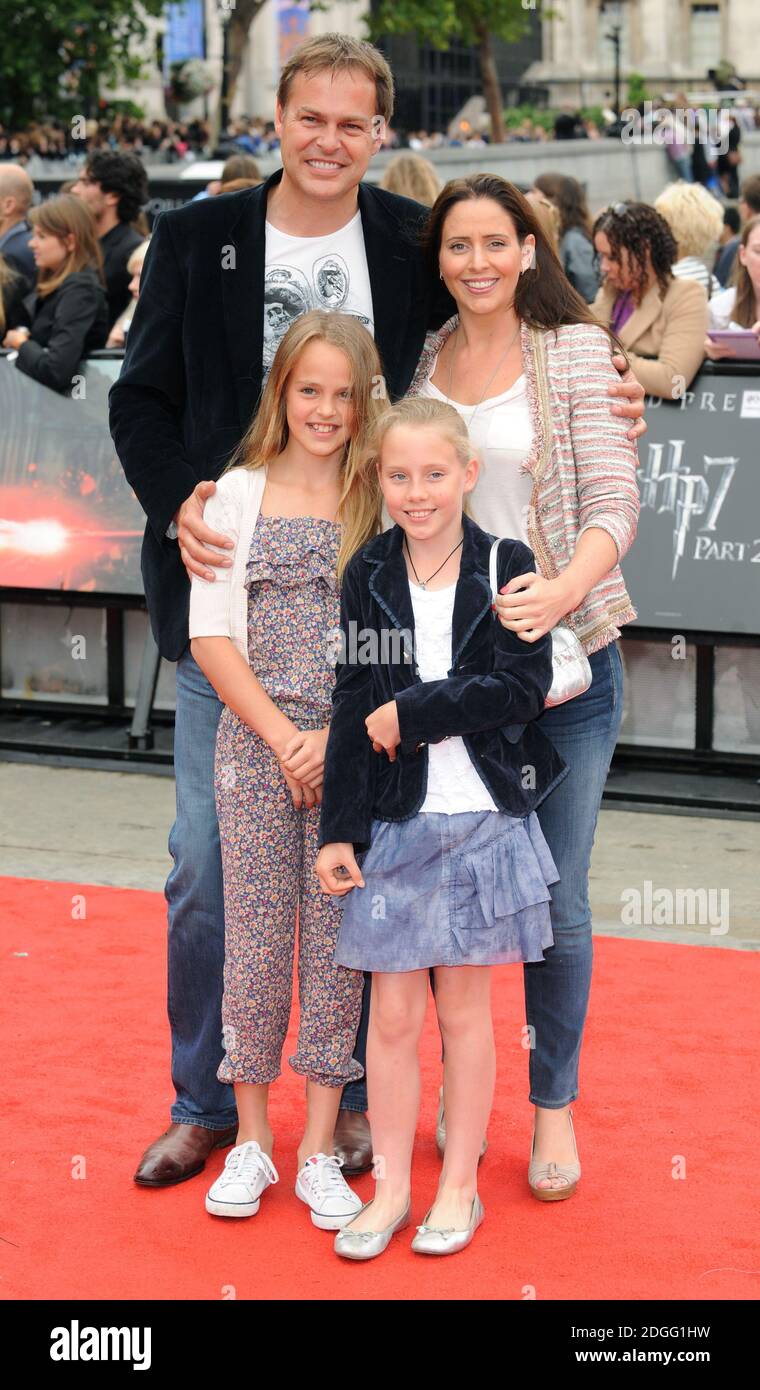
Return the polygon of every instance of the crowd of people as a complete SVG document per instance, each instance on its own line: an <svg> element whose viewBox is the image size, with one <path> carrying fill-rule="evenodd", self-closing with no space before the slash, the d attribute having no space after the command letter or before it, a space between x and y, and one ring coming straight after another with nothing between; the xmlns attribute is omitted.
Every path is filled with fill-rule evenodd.
<svg viewBox="0 0 760 1390"><path fill-rule="evenodd" d="M25 164L34 159L56 162L81 159L83 152L87 154L100 150L133 153L144 159L170 163L206 155L211 151L211 128L206 120L177 121L168 118L147 120L117 114L111 119L86 119L83 132L79 126L62 120L32 121L22 130L9 130L0 121L0 161L9 160Z"/></svg>
<svg viewBox="0 0 760 1390"><path fill-rule="evenodd" d="M119 113L110 118L86 119L84 132L62 120L32 121L22 130L9 130L0 121L0 161L9 160L25 164L34 158L55 162L80 159L82 154L104 149L134 154L146 162L178 163L240 151L260 157L279 149L280 142L273 120L242 114L231 118L215 145L210 121L202 117L182 120L169 117L146 119ZM707 128L708 107L695 107L682 91L670 98L657 97L635 108L642 118L642 133L646 136L654 123L662 127L662 142L679 178L704 182L729 197L738 196L737 170L741 160L741 133L760 128L760 107L747 99L721 110L719 121L725 124L727 139L714 148L706 137L694 140L688 124L699 132L701 119ZM523 116L519 108L505 124L504 143L546 142L585 139L619 138L624 121L608 104L591 115L568 110ZM486 148L490 142L490 122L484 113L475 123L464 116L445 131L420 129L401 130L388 123L380 147L424 152L445 148Z"/></svg>
<svg viewBox="0 0 760 1390"><path fill-rule="evenodd" d="M146 168L136 155L105 149L93 150L79 176L64 183L60 193L34 206L34 184L25 167L11 162L0 163L0 340L19 369L55 391L69 391L80 360L93 350L124 348L139 291L141 270L151 237L143 209L149 195ZM260 179L255 161L248 154L232 155L204 197L257 185Z"/></svg>

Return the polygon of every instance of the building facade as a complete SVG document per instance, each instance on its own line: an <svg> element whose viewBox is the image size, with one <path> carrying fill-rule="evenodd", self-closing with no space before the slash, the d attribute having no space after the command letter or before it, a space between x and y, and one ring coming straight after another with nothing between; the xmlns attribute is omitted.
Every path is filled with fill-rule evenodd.
<svg viewBox="0 0 760 1390"><path fill-rule="evenodd" d="M526 71L524 80L548 87L551 105L585 106L603 101L611 95L614 72L614 47L608 35L617 27L620 39L620 62L624 98L629 73L641 73L653 96L681 90L707 91L712 87L706 74L721 61L731 62L749 87L760 88L760 44L758 40L759 0L642 0L552 0L552 14L542 21L542 57Z"/></svg>
<svg viewBox="0 0 760 1390"><path fill-rule="evenodd" d="M708 70L723 60L732 63L751 89L760 90L760 0L551 0L551 14L539 20L532 2L525 5L531 27L529 33L515 44L493 43L506 106L527 100L558 107L608 103L613 92L614 54L610 33L619 34L621 87L624 101L630 72L642 74L653 97L678 90L709 91ZM232 114L272 118L279 71L292 48L309 36L334 30L364 38L366 5L353 0L338 0L323 11L310 11L304 0L267 0L251 26L249 47L232 105ZM477 53L457 42L440 52L410 36L390 36L379 43L392 65L397 88L396 123L401 130L443 130L468 99L482 91ZM203 56L221 76L223 43L222 0L187 0L185 8L173 5L171 22L149 20L150 34L145 46L146 78L135 87L115 89L112 95L137 101L151 118L164 116L163 76L156 62L156 39L161 34L166 57ZM218 89L205 100L199 99L187 108L187 115L205 115L218 99Z"/></svg>
<svg viewBox="0 0 760 1390"><path fill-rule="evenodd" d="M279 73L291 50L307 37L335 30L359 38L367 37L363 17L369 6L353 0L338 0L323 11L310 11L304 0L267 0L251 25L248 49L231 108L231 114L272 119ZM477 52L456 41L442 52L409 36L391 36L379 42L393 69L396 86L396 123L402 130L443 130L470 98L482 91ZM185 6L168 6L164 20L148 20L149 36L144 47L145 77L138 85L114 88L109 95L118 100L130 99L142 106L148 119L165 117L163 87L170 60L203 56L221 77L223 46L222 5L215 0L187 0ZM513 45L496 40L493 46L506 105L521 99L520 79L528 65L540 59L542 39L540 21L529 12L530 33ZM183 109L183 116L206 116L218 98L218 88L205 99L199 98ZM164 51L165 74L157 64L157 39L159 52Z"/></svg>

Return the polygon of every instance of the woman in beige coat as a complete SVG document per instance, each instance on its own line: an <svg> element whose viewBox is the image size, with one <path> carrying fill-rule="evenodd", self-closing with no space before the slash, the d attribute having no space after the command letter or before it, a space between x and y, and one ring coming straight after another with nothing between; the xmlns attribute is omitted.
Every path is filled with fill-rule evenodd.
<svg viewBox="0 0 760 1390"><path fill-rule="evenodd" d="M696 281L675 278L671 270L679 252L667 222L653 207L643 203L619 203L599 214L593 229L594 244L604 280L591 309L611 329L628 354L632 370L648 394L673 399L683 396L702 364L708 317L706 290Z"/></svg>

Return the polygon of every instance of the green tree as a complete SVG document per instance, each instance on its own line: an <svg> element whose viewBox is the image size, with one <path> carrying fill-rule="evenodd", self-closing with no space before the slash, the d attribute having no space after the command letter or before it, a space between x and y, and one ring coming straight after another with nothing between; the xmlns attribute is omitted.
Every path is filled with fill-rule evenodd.
<svg viewBox="0 0 760 1390"><path fill-rule="evenodd" d="M523 0L381 0L377 12L364 18L371 36L375 39L390 34L414 33L419 41L427 41L440 50L445 50L453 38L461 39L465 45L478 48L483 93L491 122L491 137L498 144L505 139L502 96L492 43L494 37L513 42L523 37L530 28L530 11L539 12L538 3L523 4Z"/></svg>
<svg viewBox="0 0 760 1390"><path fill-rule="evenodd" d="M0 118L10 129L22 129L30 120L96 114L101 85L112 85L119 81L136 81L142 74L143 63L133 53L146 36L145 15L161 16L164 0L0 0Z"/></svg>
<svg viewBox="0 0 760 1390"><path fill-rule="evenodd" d="M651 99L651 94L647 87L646 80L643 75L637 72L632 72L628 75L627 106L631 108L637 107L643 102Z"/></svg>

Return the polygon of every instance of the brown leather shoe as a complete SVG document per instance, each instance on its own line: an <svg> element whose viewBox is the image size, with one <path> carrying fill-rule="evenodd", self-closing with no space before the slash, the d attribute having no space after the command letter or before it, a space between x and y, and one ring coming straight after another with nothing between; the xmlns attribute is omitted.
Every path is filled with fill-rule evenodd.
<svg viewBox="0 0 760 1390"><path fill-rule="evenodd" d="M334 1133L333 1148L335 1154L343 1160L343 1175L356 1175L370 1170L373 1162L372 1144L370 1128L366 1113L342 1109L339 1111Z"/></svg>
<svg viewBox="0 0 760 1390"><path fill-rule="evenodd" d="M208 1157L213 1149L233 1145L237 1136L237 1126L223 1130L211 1129L197 1125L173 1123L144 1153L134 1177L135 1183L153 1187L162 1187L177 1184L194 1176L203 1171Z"/></svg>

